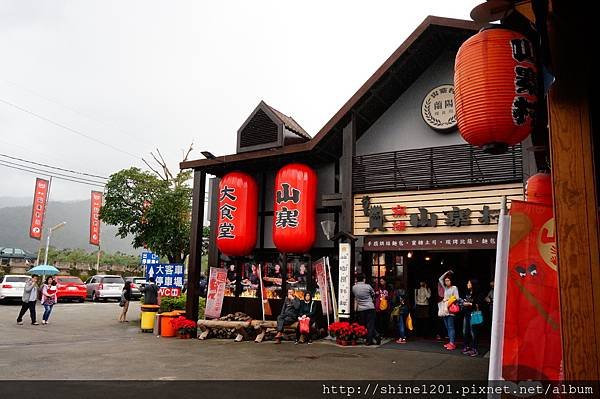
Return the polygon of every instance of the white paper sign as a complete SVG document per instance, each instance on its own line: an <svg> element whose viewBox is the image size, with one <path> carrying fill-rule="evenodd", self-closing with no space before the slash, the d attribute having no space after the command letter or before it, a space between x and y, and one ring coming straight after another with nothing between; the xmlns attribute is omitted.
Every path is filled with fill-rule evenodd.
<svg viewBox="0 0 600 399"><path fill-rule="evenodd" d="M339 300L338 307L338 314L340 318L350 318L350 281L351 247L349 243L339 243L339 291L338 296Z"/></svg>

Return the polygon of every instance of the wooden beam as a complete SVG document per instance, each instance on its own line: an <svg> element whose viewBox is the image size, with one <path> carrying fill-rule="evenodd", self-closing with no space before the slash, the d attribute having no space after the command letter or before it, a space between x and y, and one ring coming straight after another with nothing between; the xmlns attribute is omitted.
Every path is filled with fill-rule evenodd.
<svg viewBox="0 0 600 399"><path fill-rule="evenodd" d="M548 100L555 218L557 235L559 286L561 313L561 326L565 380L600 380L600 263L598 221L598 201L593 163L592 134L589 105L588 90L591 80L591 56L588 39L592 26L586 22L586 17L594 14L590 6L566 4L560 1L552 1L553 16L550 20L550 44L556 81L550 91Z"/></svg>
<svg viewBox="0 0 600 399"><path fill-rule="evenodd" d="M202 170L194 170L194 177L192 206L192 214L190 242L190 253L188 265L188 276L186 306L186 318L197 321L199 312L199 281L201 270L202 244L204 213L206 178L206 173Z"/></svg>
<svg viewBox="0 0 600 399"><path fill-rule="evenodd" d="M342 204L342 212L340 220L340 231L348 232L352 232L352 225L353 217L352 213L353 207L353 162L356 151L356 118L355 113L352 113L351 121L342 129L342 156L340 159L340 184Z"/></svg>
<svg viewBox="0 0 600 399"><path fill-rule="evenodd" d="M210 200L209 202L211 206L208 210L210 217L210 223L211 227L209 236L208 251L208 266L219 267L219 256L218 249L216 245L218 217L218 206L219 192L218 194L220 179L218 178L211 178L209 186L209 192ZM208 279L209 275L208 270L206 270L206 276Z"/></svg>

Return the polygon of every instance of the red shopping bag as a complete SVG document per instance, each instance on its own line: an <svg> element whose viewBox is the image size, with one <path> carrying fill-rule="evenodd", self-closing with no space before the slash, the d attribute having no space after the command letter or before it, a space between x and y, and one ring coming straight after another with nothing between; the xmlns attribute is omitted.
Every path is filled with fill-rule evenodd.
<svg viewBox="0 0 600 399"><path fill-rule="evenodd" d="M310 318L306 317L308 318L301 319L299 322L299 328L300 334L309 334L310 332Z"/></svg>

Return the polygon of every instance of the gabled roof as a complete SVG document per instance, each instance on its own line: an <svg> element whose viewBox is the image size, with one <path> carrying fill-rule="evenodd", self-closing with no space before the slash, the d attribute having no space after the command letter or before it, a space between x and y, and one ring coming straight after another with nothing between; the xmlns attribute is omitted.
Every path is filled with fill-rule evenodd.
<svg viewBox="0 0 600 399"><path fill-rule="evenodd" d="M351 113L357 116L357 136L367 129L414 81L435 59L446 46L458 46L465 40L479 30L484 25L472 21L428 16L417 28L338 111L312 139L302 143L273 148L217 157L213 159L202 159L183 162L179 165L183 169L188 168L203 169L210 173L238 166L249 161L269 160L293 155L303 157L316 153L332 157L336 150L336 137L341 133L341 127L349 120Z"/></svg>
<svg viewBox="0 0 600 399"><path fill-rule="evenodd" d="M280 120L284 125L287 129L306 139L310 140L311 136L290 116L288 116L277 110L271 106L263 102Z"/></svg>

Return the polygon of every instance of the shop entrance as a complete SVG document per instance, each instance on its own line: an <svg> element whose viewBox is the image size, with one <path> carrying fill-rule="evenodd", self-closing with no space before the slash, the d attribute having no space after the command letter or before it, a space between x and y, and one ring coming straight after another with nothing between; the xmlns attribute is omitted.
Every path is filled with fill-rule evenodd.
<svg viewBox="0 0 600 399"><path fill-rule="evenodd" d="M412 316L414 317L414 306L416 302L416 291L420 286L420 282L425 282L431 293L429 314L430 318L426 323L415 322L414 337L435 338L438 334L443 339L446 334L440 319L437 315L438 291L438 279L445 272L451 269L454 273L453 280L459 291L460 297L464 296L468 280L476 280L481 298L486 296L490 290L490 283L493 279L495 263L495 249L478 249L476 250L448 250L434 251L428 250L365 252L367 259L365 273L375 289L384 281L389 292L400 293L404 295L410 306ZM491 321L490 307L484 302L481 307L484 314L484 325L482 329L482 341L489 340L489 336ZM456 317L456 324L457 336L462 338L462 317ZM384 332L390 336L394 336L393 324Z"/></svg>

